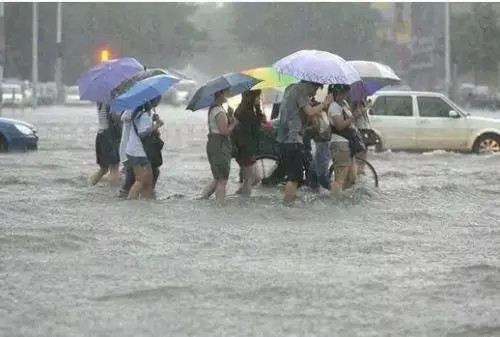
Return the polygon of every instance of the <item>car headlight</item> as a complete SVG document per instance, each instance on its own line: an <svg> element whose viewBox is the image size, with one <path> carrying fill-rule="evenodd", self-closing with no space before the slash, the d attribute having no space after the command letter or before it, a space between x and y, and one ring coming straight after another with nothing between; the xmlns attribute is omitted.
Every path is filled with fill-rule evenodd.
<svg viewBox="0 0 500 337"><path fill-rule="evenodd" d="M24 125L20 124L14 124L14 125L18 131L25 135L29 135L33 134L33 130Z"/></svg>

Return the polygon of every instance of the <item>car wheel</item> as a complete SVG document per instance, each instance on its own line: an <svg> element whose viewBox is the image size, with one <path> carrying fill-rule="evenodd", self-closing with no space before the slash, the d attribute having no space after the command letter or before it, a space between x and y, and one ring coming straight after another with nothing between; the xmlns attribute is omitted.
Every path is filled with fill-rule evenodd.
<svg viewBox="0 0 500 337"><path fill-rule="evenodd" d="M7 152L8 152L8 142L6 138L1 134L0 135L0 153Z"/></svg>
<svg viewBox="0 0 500 337"><path fill-rule="evenodd" d="M479 137L475 142L472 149L474 153L498 152L500 151L500 135L496 134L484 134Z"/></svg>

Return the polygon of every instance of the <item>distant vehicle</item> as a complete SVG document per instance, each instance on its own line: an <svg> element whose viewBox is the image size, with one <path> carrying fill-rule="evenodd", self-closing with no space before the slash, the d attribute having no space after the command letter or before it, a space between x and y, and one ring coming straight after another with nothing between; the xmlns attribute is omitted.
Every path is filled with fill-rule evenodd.
<svg viewBox="0 0 500 337"><path fill-rule="evenodd" d="M65 105L89 105L93 104L92 102L83 100L80 100L80 98L78 86L68 86L70 87L65 87Z"/></svg>
<svg viewBox="0 0 500 337"><path fill-rule="evenodd" d="M39 138L37 134L37 129L32 125L26 122L18 120L5 118L0 118L0 152L18 151L37 150Z"/></svg>
<svg viewBox="0 0 500 337"><path fill-rule="evenodd" d="M3 105L8 106L18 106L23 104L24 95L23 94L21 85L17 84L9 83L2 83L2 91L2 99Z"/></svg>
<svg viewBox="0 0 500 337"><path fill-rule="evenodd" d="M370 110L370 119L373 129L380 141L376 149L380 151L385 149L404 150L444 150L465 151L477 153L491 151L496 152L500 151L500 120L488 118L475 117L465 112L447 97L440 93L430 92L402 91L380 91L372 97L373 104Z"/></svg>
<svg viewBox="0 0 500 337"><path fill-rule="evenodd" d="M182 79L175 84L164 94L163 98L163 102L169 104L176 106L187 105L191 98L192 98L198 87L197 82L189 78L183 74L174 70L169 69L168 72Z"/></svg>
<svg viewBox="0 0 500 337"><path fill-rule="evenodd" d="M180 92L186 92L189 99L191 99L198 87L198 83L193 80L187 79L181 79L181 81L177 82L174 86L175 89Z"/></svg>
<svg viewBox="0 0 500 337"><path fill-rule="evenodd" d="M163 96L162 102L167 103L165 104L170 104L177 107L183 105L187 105L190 100L192 96L189 91L183 90L178 90L177 88L173 87L166 92Z"/></svg>
<svg viewBox="0 0 500 337"><path fill-rule="evenodd" d="M57 96L57 91L56 86L54 82L50 82L48 83L41 83L38 88L38 99L37 97L38 104L43 105L51 105L55 103Z"/></svg>

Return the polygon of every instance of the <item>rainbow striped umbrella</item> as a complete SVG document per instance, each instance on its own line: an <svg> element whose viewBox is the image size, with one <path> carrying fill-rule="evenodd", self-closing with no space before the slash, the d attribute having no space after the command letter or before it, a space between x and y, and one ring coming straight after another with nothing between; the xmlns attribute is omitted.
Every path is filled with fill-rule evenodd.
<svg viewBox="0 0 500 337"><path fill-rule="evenodd" d="M292 76L278 73L273 67L261 67L243 71L240 73L262 80L262 82L256 84L252 89L253 90L261 89L278 88L284 88L291 84L296 83L300 80Z"/></svg>

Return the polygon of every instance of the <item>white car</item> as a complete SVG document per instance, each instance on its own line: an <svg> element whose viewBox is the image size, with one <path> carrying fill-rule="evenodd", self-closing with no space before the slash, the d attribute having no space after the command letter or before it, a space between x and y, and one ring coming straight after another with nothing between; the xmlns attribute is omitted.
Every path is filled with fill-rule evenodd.
<svg viewBox="0 0 500 337"><path fill-rule="evenodd" d="M370 110L370 119L373 129L380 141L377 150L391 149L398 150L438 150L471 151L476 153L488 151L500 151L500 119L485 118L472 116L464 111L443 94L431 92L397 91L380 91L372 97L372 106Z"/></svg>
<svg viewBox="0 0 500 337"><path fill-rule="evenodd" d="M68 86L70 87L65 87L65 105L89 105L93 104L92 102L83 100L80 100L80 98L78 86Z"/></svg>
<svg viewBox="0 0 500 337"><path fill-rule="evenodd" d="M23 104L24 98L21 85L18 84L4 83L3 82L1 92L2 90L2 100L3 104L8 105L13 105L17 106Z"/></svg>

